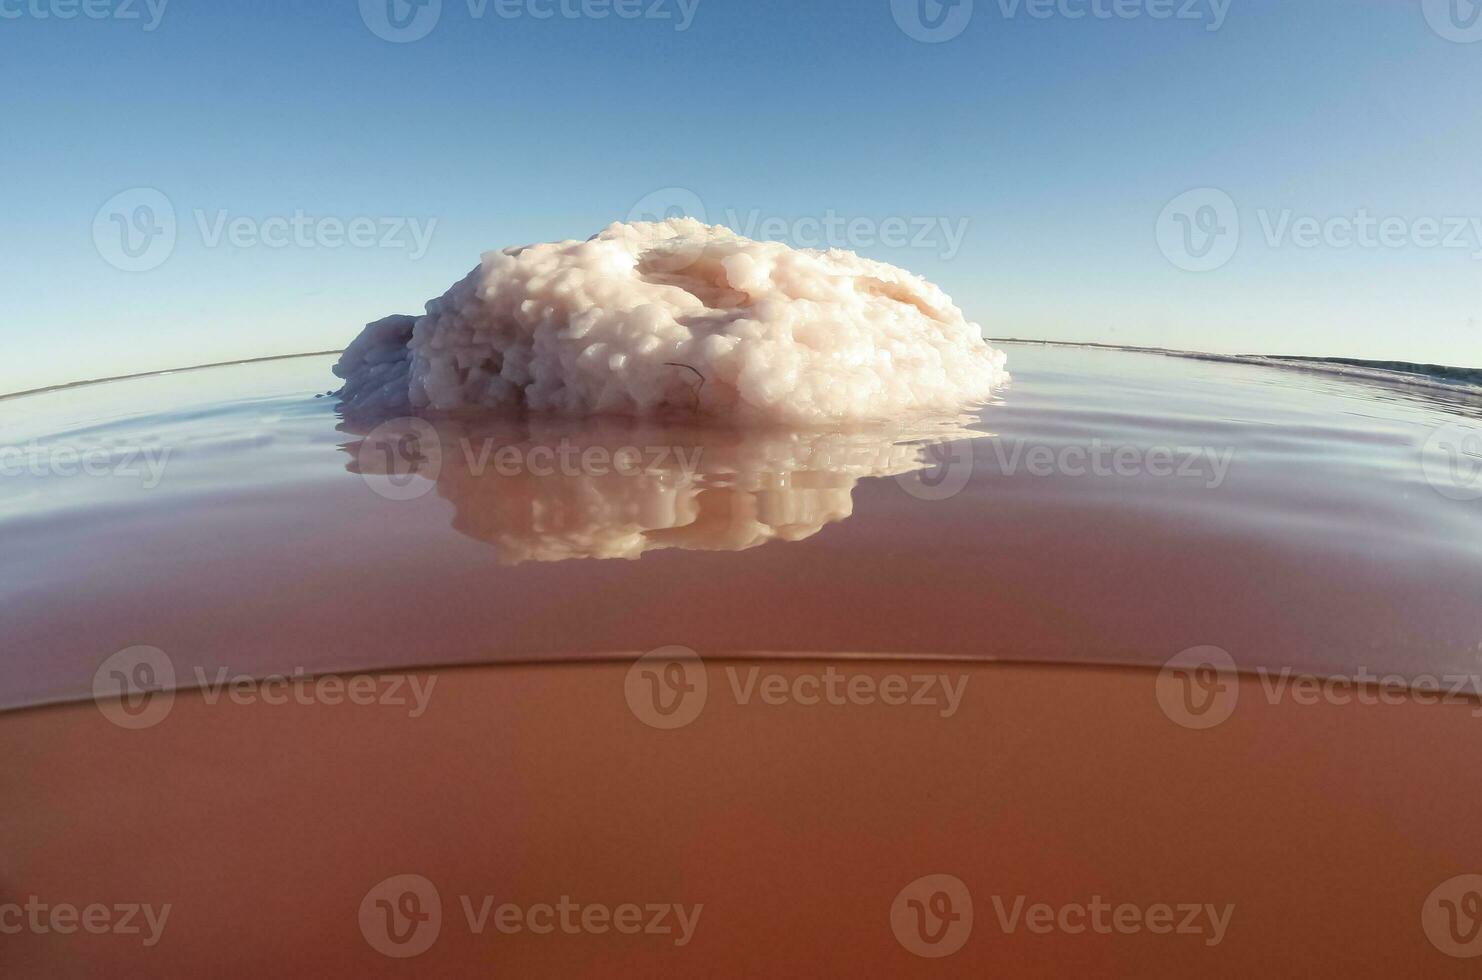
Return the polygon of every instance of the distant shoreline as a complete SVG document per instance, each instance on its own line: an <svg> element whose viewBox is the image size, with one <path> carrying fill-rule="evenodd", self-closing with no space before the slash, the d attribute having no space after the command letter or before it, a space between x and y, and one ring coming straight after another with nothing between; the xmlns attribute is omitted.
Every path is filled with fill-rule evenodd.
<svg viewBox="0 0 1482 980"><path fill-rule="evenodd" d="M1154 347L1014 338L989 338L990 342L1006 344L1032 344L1149 353L1193 359L1261 365L1296 367L1340 366L1393 375L1408 375L1434 383L1458 382L1473 385L1482 385L1482 369L1420 362L1298 355L1246 354L1225 354Z"/></svg>
<svg viewBox="0 0 1482 980"><path fill-rule="evenodd" d="M1183 358L1280 366L1309 366L1338 365L1389 374L1408 375L1431 382L1444 384L1451 382L1482 386L1482 369L1414 362L1296 355L1225 354L1155 347L1021 338L986 338L993 343L1070 347L1156 354ZM0 401L90 385L209 369L269 362L307 357L337 355L341 349L269 356L180 367L97 378L1 394Z"/></svg>
<svg viewBox="0 0 1482 980"><path fill-rule="evenodd" d="M343 353L339 350L333 350L269 356L188 366L97 378L53 385L3 394L0 394L0 401L83 386L222 367L234 366L316 356L324 356Z"/></svg>

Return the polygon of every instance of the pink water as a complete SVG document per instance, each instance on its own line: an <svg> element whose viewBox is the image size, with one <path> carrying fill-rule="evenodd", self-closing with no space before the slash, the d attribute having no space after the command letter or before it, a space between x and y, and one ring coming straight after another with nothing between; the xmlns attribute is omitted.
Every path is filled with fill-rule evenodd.
<svg viewBox="0 0 1482 980"><path fill-rule="evenodd" d="M1014 383L947 442L914 444L952 430L917 426L852 433L733 432L611 422L442 422L429 447L368 420L346 423L337 416L324 356L135 379L0 401L9 439L45 459L106 445L122 467L141 448L164 466L156 478L141 454L130 476L13 475L0 483L0 605L6 610L0 707L86 697L97 665L117 649L145 643L168 652L179 672L321 670L614 656L679 643L710 654L895 654L1074 663L1160 664L1185 647L1218 645L1241 667L1432 672L1476 670L1482 650L1482 466L1464 455L1482 400L1470 389L1104 350L1010 345ZM622 446L641 450L645 473L615 472Z"/></svg>
<svg viewBox="0 0 1482 980"><path fill-rule="evenodd" d="M1471 975L1482 949L1482 786L1470 771L1482 743L1478 653L1482 650L1482 462L1477 393L1456 383L1108 351L1009 344L1013 383L972 419L848 431L756 432L605 421L340 419L325 357L176 373L0 401L5 435L31 462L0 484L0 975L22 977L772 976ZM608 908L658 902L705 907L691 940L592 929L502 932L468 915L484 902L533 910L563 898ZM171 907L159 936L9 927L32 904ZM1069 910L1100 901L1132 909L1138 929L1039 932L1006 923L998 902ZM1223 931L1153 932L1151 915L1166 904L1220 910ZM256 677L324 674L301 700ZM634 657L664 647L647 674Z"/></svg>

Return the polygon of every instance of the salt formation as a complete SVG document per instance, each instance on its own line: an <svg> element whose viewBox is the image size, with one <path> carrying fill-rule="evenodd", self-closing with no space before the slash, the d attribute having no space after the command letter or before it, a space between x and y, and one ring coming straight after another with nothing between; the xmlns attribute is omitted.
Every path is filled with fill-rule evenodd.
<svg viewBox="0 0 1482 980"><path fill-rule="evenodd" d="M486 253L477 267L417 317L396 315L370 324L344 353L334 372L347 382L340 394L346 413L512 407L570 416L695 414L744 422L814 423L950 411L985 401L1006 376L1003 357L937 286L904 270L841 250L819 251L745 239L726 228L678 218L654 223L613 224L592 239L532 245Z"/></svg>

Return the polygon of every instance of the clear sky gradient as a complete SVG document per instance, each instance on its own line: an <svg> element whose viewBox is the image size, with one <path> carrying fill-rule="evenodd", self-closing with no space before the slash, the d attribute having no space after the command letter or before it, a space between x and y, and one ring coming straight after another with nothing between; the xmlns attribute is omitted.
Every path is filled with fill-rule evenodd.
<svg viewBox="0 0 1482 980"><path fill-rule="evenodd" d="M413 8L403 0L168 0L0 0L0 225L4 230L0 283L7 301L0 391L207 362L342 347L368 319L419 309L474 265L481 250L530 241L587 237L644 201L702 208L709 220L804 243L838 244L918 271L942 285L989 335L1249 352L1407 359L1482 366L1482 23L1468 0L961 0L610 0L448 0Z"/></svg>

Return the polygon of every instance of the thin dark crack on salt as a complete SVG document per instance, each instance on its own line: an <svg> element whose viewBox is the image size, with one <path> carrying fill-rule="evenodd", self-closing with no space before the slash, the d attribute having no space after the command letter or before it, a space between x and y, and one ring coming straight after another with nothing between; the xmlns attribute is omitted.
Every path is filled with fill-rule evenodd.
<svg viewBox="0 0 1482 980"><path fill-rule="evenodd" d="M694 367L687 364L675 362L663 362L665 366L670 366L684 368L692 372L700 379L698 385L691 389L694 400L693 409L698 410L701 403L700 394L707 380L704 374Z"/></svg>

